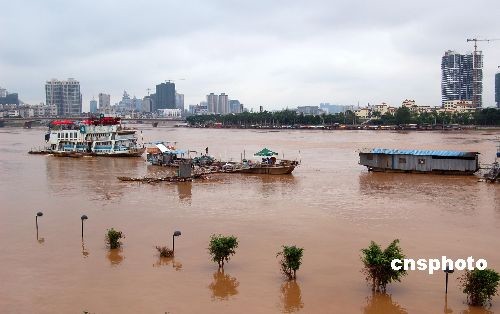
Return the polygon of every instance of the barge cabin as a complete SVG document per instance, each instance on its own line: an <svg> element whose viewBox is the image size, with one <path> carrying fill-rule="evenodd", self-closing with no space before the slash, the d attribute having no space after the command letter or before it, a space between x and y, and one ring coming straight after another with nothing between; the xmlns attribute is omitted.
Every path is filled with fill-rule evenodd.
<svg viewBox="0 0 500 314"><path fill-rule="evenodd" d="M390 172L425 173L460 175L471 175L479 170L478 152L445 151L423 150L404 150L392 149L376 148L359 152L360 159L359 164L367 167L369 171Z"/></svg>

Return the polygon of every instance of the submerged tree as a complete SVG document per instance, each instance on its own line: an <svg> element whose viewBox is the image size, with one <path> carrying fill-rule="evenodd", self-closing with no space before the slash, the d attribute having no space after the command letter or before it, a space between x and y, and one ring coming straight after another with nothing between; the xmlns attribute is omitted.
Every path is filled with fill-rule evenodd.
<svg viewBox="0 0 500 314"><path fill-rule="evenodd" d="M120 241L121 238L124 238L124 236L122 232L120 231L118 231L113 228L107 230L107 233L105 237L106 242L110 248L111 249L115 249L120 247L122 243Z"/></svg>
<svg viewBox="0 0 500 314"><path fill-rule="evenodd" d="M493 296L497 294L497 290L500 279L499 273L494 270L488 269L481 270L475 269L471 271L467 270L460 278L460 282L464 293L467 294L467 300L470 305L477 306L482 306L487 304L488 301L491 306L491 300Z"/></svg>
<svg viewBox="0 0 500 314"><path fill-rule="evenodd" d="M399 245L399 240L396 239L384 250L376 243L372 241L369 247L361 250L362 254L361 259L364 265L363 273L365 273L367 282L372 284L372 291L382 292L386 292L386 285L394 281L401 281L401 278L408 273L402 268L399 270L392 269L391 265L392 259L398 259L402 260L405 258Z"/></svg>
<svg viewBox="0 0 500 314"><path fill-rule="evenodd" d="M164 246L155 246L156 250L160 253L160 257L173 257L174 255L174 251L169 248L170 247Z"/></svg>
<svg viewBox="0 0 500 314"><path fill-rule="evenodd" d="M296 279L296 272L300 267L302 260L303 252L304 248L299 248L294 245L292 246L283 246L283 250L277 253L277 257L281 256L280 264L282 272L287 276L289 280Z"/></svg>
<svg viewBox="0 0 500 314"><path fill-rule="evenodd" d="M218 263L219 268L224 268L224 262L229 262L230 256L235 254L235 250L238 246L238 239L234 236L229 236L215 235L215 234L211 236L209 245L208 249L213 261Z"/></svg>

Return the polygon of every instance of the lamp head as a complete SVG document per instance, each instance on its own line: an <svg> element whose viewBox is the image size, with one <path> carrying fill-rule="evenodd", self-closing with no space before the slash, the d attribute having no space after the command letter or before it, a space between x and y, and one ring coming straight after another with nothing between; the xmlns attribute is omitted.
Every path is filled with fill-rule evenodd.
<svg viewBox="0 0 500 314"><path fill-rule="evenodd" d="M82 215L81 218L81 220L87 220L88 219L87 215Z"/></svg>
<svg viewBox="0 0 500 314"><path fill-rule="evenodd" d="M39 211L39 213L38 211L36 215L39 217L43 216L43 212Z"/></svg>
<svg viewBox="0 0 500 314"><path fill-rule="evenodd" d="M444 271L446 273L454 273L454 269L449 269L448 265Z"/></svg>
<svg viewBox="0 0 500 314"><path fill-rule="evenodd" d="M181 232L179 231L175 231L173 235L173 236L177 237L175 236L180 236L181 234Z"/></svg>

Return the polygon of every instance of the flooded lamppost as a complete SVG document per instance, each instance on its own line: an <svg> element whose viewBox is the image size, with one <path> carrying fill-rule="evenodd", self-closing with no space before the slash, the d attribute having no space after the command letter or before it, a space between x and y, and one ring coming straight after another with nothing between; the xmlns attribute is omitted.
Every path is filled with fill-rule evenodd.
<svg viewBox="0 0 500 314"><path fill-rule="evenodd" d="M36 223L36 227L37 237L38 240L38 217L42 217L43 216L43 212L39 211L40 212L37 212L35 219Z"/></svg>
<svg viewBox="0 0 500 314"><path fill-rule="evenodd" d="M87 220L88 219L87 215L82 215L81 218L81 236L83 240L84 232L84 220Z"/></svg>
<svg viewBox="0 0 500 314"><path fill-rule="evenodd" d="M173 234L173 246L172 251L175 252L175 237L180 236L181 234L181 232L179 231L175 231Z"/></svg>
<svg viewBox="0 0 500 314"><path fill-rule="evenodd" d="M448 286L448 276L450 273L454 273L454 270L453 269L449 269L448 265L444 271L446 274L446 281L445 294L447 294Z"/></svg>

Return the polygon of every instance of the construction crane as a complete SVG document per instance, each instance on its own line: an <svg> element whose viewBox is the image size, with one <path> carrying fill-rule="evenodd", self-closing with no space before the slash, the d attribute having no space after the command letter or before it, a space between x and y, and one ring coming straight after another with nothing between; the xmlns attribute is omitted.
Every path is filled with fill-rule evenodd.
<svg viewBox="0 0 500 314"><path fill-rule="evenodd" d="M481 101L477 95L479 94L477 91L478 86L477 82L478 74L478 69L482 68L482 64L479 64L479 67L476 66L478 62L477 57L477 41L484 42L482 41L487 42L499 40L498 38L492 39L481 39L475 38L469 39L468 37L467 42L474 42L473 64L472 65L473 82L472 83L472 104L474 107L478 107L481 105Z"/></svg>
<svg viewBox="0 0 500 314"><path fill-rule="evenodd" d="M169 79L164 82L167 83L168 82L169 83L173 82L171 83L175 83L176 80ZM183 80L187 80L184 78L179 78L181 79L177 79L177 81Z"/></svg>

